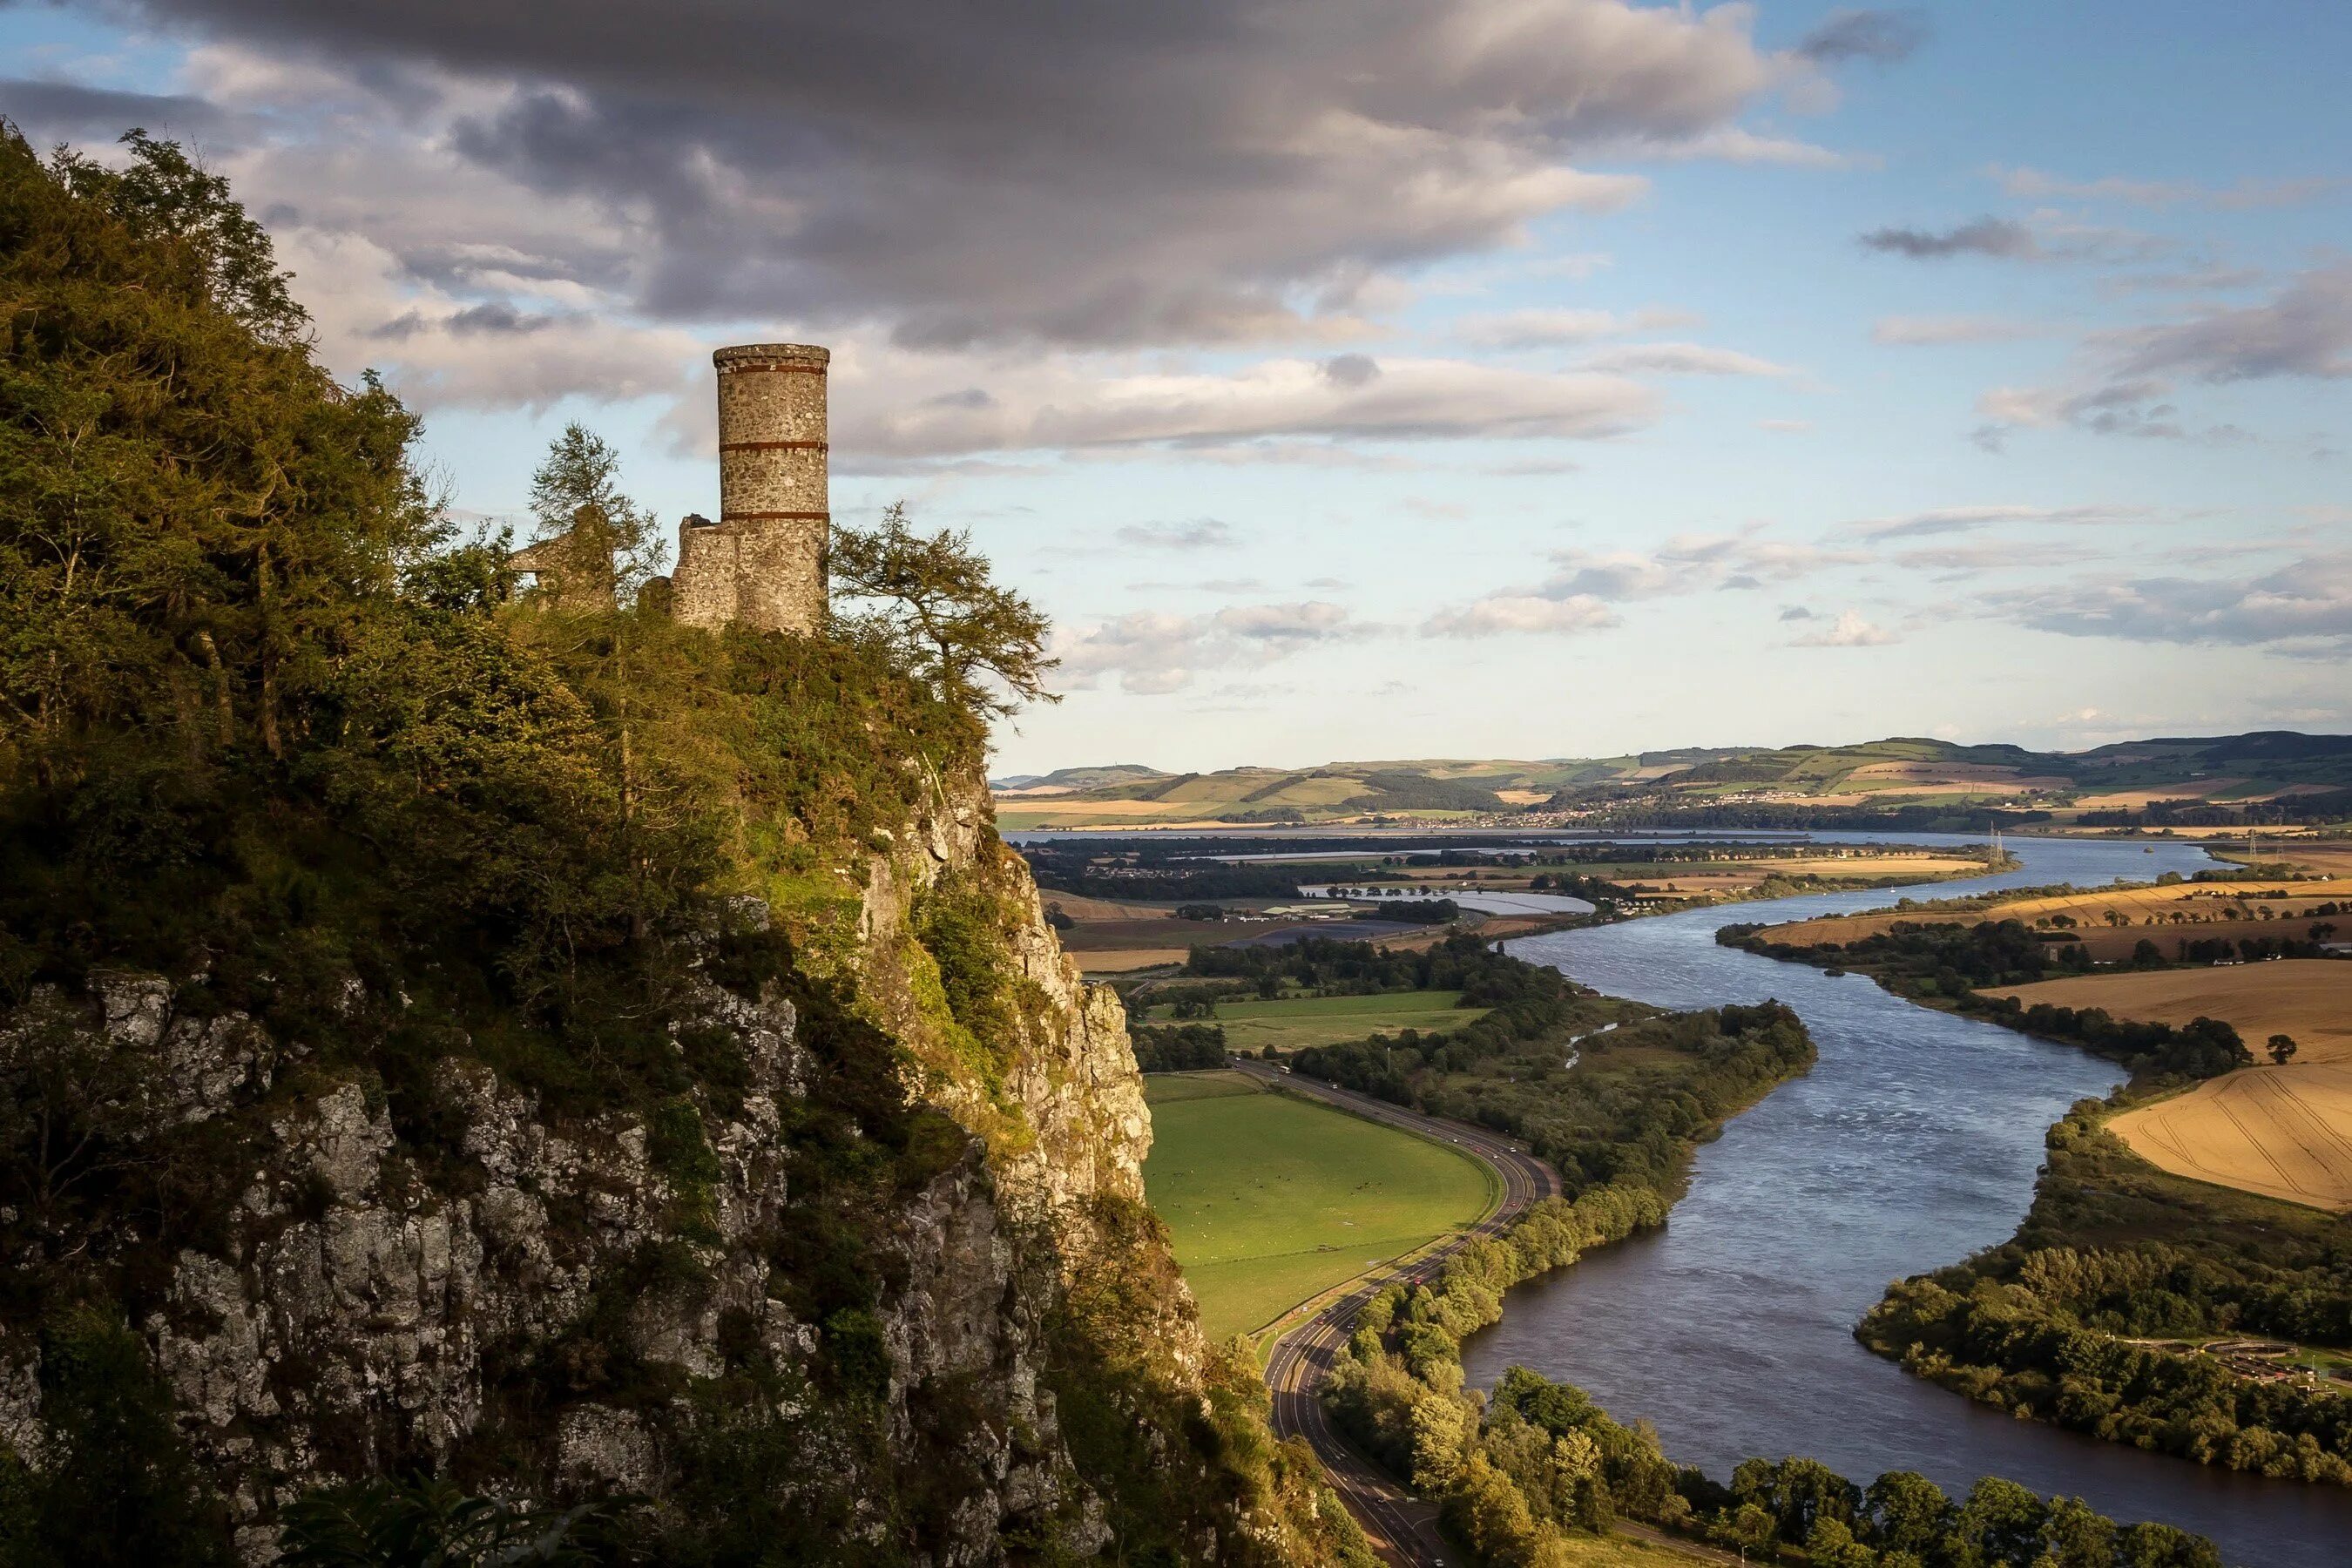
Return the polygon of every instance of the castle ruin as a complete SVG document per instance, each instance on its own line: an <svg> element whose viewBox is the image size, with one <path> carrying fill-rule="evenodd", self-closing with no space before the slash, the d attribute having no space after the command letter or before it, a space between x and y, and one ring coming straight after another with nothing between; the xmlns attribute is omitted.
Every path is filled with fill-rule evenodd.
<svg viewBox="0 0 2352 1568"><path fill-rule="evenodd" d="M720 516L716 521L691 515L681 523L671 595L672 614L685 624L713 629L738 621L758 629L810 635L822 625L826 600L826 555L830 525L827 458L826 348L799 344L751 344L716 350L720 476Z"/></svg>
<svg viewBox="0 0 2352 1568"><path fill-rule="evenodd" d="M829 350L803 344L751 344L716 350L720 476L720 517L717 521L691 513L680 523L677 565L671 577L649 579L639 592L640 605L661 605L683 624L713 630L738 621L758 630L811 635L822 626L827 602L827 554L830 531L826 388ZM533 575L541 602L570 610L612 609L615 601L612 528L594 508L582 508L570 529L510 555L510 570Z"/></svg>

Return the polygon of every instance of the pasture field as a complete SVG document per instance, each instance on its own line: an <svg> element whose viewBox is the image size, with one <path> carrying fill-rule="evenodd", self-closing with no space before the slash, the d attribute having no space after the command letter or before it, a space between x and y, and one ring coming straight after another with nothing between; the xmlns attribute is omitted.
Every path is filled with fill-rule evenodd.
<svg viewBox="0 0 2352 1568"><path fill-rule="evenodd" d="M1202 1099L1232 1098L1263 1092L1255 1082L1231 1070L1201 1070L1151 1074L1146 1080L1147 1101L1154 1107Z"/></svg>
<svg viewBox="0 0 2352 1568"><path fill-rule="evenodd" d="M2284 960L2247 964L2077 976L1987 993L2061 1005L2102 1007L2115 1016L2184 1025L2200 1015L2230 1022L2256 1053L2259 1065L2204 1081L2184 1093L2127 1110L2106 1125L2137 1154L2174 1174L2332 1211L2352 1208L2352 963L2335 960ZM2259 1061L2270 1034L2287 1033L2298 1042L2297 1056L2284 1068Z"/></svg>
<svg viewBox="0 0 2352 1568"><path fill-rule="evenodd" d="M1394 1033L1407 1026L1423 1031L1451 1032L1485 1016L1486 1008L1458 1006L1459 991L1421 991L1356 995L1219 1002L1210 1021L1223 1026L1230 1048L1255 1052L1270 1045L1283 1051L1363 1039L1376 1033ZM1164 1023L1165 1017L1149 1016L1144 1021Z"/></svg>
<svg viewBox="0 0 2352 1568"><path fill-rule="evenodd" d="M1144 1172L1149 1200L1169 1227L1174 1253L1200 1305L1204 1331L1216 1340L1258 1328L1295 1304L1372 1266L1479 1219L1499 1197L1490 1171L1457 1150L1296 1098L1258 1089L1236 1074L1154 1075L1146 1081L1155 1138ZM1238 1086L1238 1092L1218 1092L1219 1083Z"/></svg>

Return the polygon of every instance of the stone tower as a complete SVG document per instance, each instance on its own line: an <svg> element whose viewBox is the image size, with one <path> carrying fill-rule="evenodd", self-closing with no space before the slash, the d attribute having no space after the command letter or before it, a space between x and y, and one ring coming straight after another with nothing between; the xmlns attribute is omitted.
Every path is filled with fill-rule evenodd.
<svg viewBox="0 0 2352 1568"><path fill-rule="evenodd" d="M715 628L738 620L758 629L808 635L821 626L826 602L826 555L829 530L826 381L829 351L821 347L793 344L757 344L721 348L713 355L717 372L720 475L720 516L717 521L691 516L682 523L672 589L673 615L685 624Z"/></svg>

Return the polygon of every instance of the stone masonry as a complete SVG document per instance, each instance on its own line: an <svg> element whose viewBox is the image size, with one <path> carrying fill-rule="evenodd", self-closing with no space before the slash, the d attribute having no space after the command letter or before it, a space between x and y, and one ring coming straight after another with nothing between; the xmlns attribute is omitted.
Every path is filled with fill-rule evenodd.
<svg viewBox="0 0 2352 1568"><path fill-rule="evenodd" d="M718 375L721 514L717 521L691 516L682 523L672 591L673 614L685 624L713 628L739 620L757 629L809 635L821 625L826 599L826 552L829 531L826 378L829 352L821 346L757 343L719 349L713 355Z"/></svg>

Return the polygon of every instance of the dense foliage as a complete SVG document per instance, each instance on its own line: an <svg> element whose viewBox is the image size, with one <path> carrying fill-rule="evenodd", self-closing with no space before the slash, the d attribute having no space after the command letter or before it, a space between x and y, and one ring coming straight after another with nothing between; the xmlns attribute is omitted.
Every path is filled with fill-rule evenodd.
<svg viewBox="0 0 2352 1568"><path fill-rule="evenodd" d="M2179 1026L2160 1022L2117 1020L2100 1008L2075 1009L2040 1002L2028 1008L2013 998L1981 995L1980 987L2006 987L2091 972L2090 961L2078 942L2053 943L2016 919L1973 922L1895 922L1893 930L1845 944L1783 945L1764 940L1761 925L1728 925L1717 931L1717 941L1785 961L1860 969L1894 992L1915 1000L1947 1002L1966 1012L2036 1034L2071 1041L2121 1062L2132 1070L2195 1079L2217 1076L2251 1062L2252 1057L2230 1024L2203 1016Z"/></svg>
<svg viewBox="0 0 2352 1568"><path fill-rule="evenodd" d="M1291 1058L1295 1070L1397 1102L1518 1136L1559 1171L1571 1190L1625 1179L1662 1191L1675 1179L1690 1142L1813 1062L1812 1043L1794 1014L1778 1003L1671 1016L1596 1000L1550 968L1493 952L1471 936L1457 936L1426 952L1390 954L1354 944L1308 944L1295 971L1340 987L1427 973L1430 986L1463 990L1462 1005L1493 1009L1457 1030L1374 1035L1367 1041L1307 1048ZM1195 960L1219 971L1236 963L1225 952L1202 950ZM1572 1047L1581 1065L1568 1065Z"/></svg>
<svg viewBox="0 0 2352 1568"><path fill-rule="evenodd" d="M1077 838L1026 843L1020 849L1040 888L1089 897L1108 899L1215 900L1299 898L1297 870L1276 865L1229 864L1199 858L1204 848L1200 843L1138 844L1127 840L1112 847Z"/></svg>
<svg viewBox="0 0 2352 1568"><path fill-rule="evenodd" d="M2352 1244L2332 1216L2170 1176L2137 1159L2099 1124L2109 1107L2084 1100L2050 1131L2048 1165L2018 1237L1955 1268L1896 1283L1856 1331L1864 1342L1944 1385L2017 1413L2207 1463L2289 1477L2352 1484L2352 1395L2334 1386L2242 1377L2215 1357L2131 1340L2193 1341L2209 1335L2263 1335L2315 1346L2352 1347Z"/></svg>
<svg viewBox="0 0 2352 1568"><path fill-rule="evenodd" d="M1167 1026L1135 1026L1130 1032L1139 1069L1146 1073L1208 1069L1225 1066L1227 1047L1225 1032L1220 1024L1188 1023Z"/></svg>

